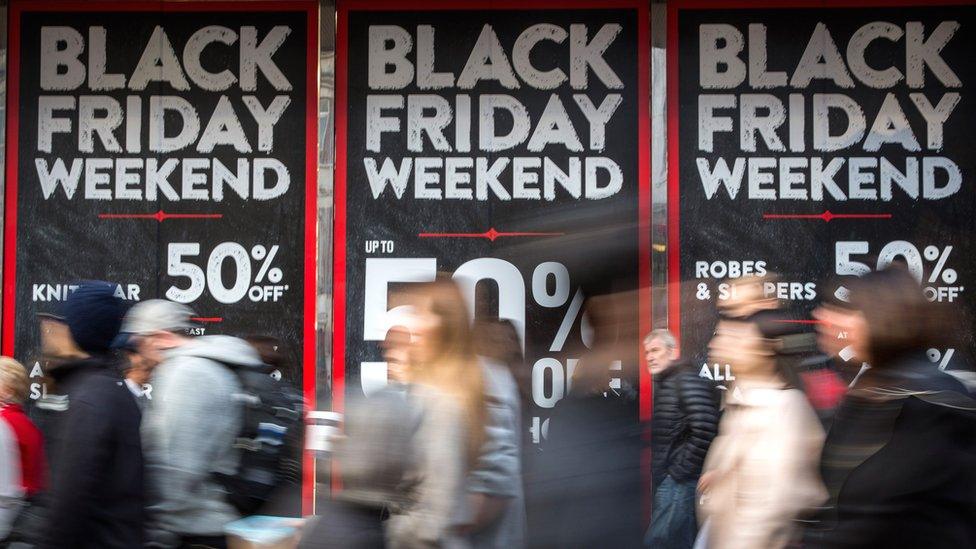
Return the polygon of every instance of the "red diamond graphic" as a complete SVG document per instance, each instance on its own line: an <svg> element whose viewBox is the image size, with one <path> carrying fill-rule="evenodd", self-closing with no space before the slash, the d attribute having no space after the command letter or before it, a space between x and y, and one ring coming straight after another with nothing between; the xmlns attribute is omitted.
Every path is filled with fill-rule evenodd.
<svg viewBox="0 0 976 549"><path fill-rule="evenodd" d="M821 218L826 222L830 222L834 217L834 215L828 210L821 215Z"/></svg>
<svg viewBox="0 0 976 549"><path fill-rule="evenodd" d="M493 228L490 228L485 234L489 239L490 241L494 242L500 234Z"/></svg>
<svg viewBox="0 0 976 549"><path fill-rule="evenodd" d="M154 217L159 222L163 221L166 217L166 215L162 210L158 210L160 211L157 211Z"/></svg>

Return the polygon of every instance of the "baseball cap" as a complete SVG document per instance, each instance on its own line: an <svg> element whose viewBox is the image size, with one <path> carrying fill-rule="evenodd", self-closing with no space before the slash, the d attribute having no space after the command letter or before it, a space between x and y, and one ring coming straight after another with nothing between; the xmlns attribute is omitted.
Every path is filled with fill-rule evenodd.
<svg viewBox="0 0 976 549"><path fill-rule="evenodd" d="M119 334L113 343L113 348L122 349L131 349L132 337L157 331L179 331L193 328L191 318L195 313L185 305L162 299L153 299L138 303L129 309L123 320Z"/></svg>

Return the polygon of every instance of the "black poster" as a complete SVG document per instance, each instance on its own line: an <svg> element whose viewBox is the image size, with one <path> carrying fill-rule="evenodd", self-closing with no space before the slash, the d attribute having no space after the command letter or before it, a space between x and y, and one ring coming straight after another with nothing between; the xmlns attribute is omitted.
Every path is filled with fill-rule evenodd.
<svg viewBox="0 0 976 549"><path fill-rule="evenodd" d="M415 2L389 9L365 3L340 3L337 77L336 272L334 392L340 410L342 397L368 394L388 380L380 343L408 310L397 300L398 290L446 271L458 282L474 315L509 319L514 326L525 353L524 379L530 380L533 409L529 429L535 442L545 435L547 413L565 393L578 360L590 343L589 321L583 313L586 253L595 265L603 258L592 246L603 230L602 251L616 249L615 262L600 265L634 288L647 277L647 239L640 233L649 213L647 16L643 2L616 2L613 7L560 7L559 2L476 2L458 10L443 10L443 4ZM636 348L632 356L617 356L617 363L637 361ZM646 284L642 284L641 303L646 306Z"/></svg>
<svg viewBox="0 0 976 549"><path fill-rule="evenodd" d="M269 335L279 339L290 366L281 375L314 396L315 135L317 103L317 4L313 2L255 3L166 2L149 4L105 2L14 2L10 11L3 349L39 373L37 313L56 313L77 280L94 279L117 283L117 295L134 301L160 297L189 305L197 314L195 334ZM31 396L38 398L44 387L35 383Z"/></svg>
<svg viewBox="0 0 976 549"><path fill-rule="evenodd" d="M956 304L971 314L975 295L968 282L976 273L972 236L976 230L973 186L976 106L967 90L976 85L976 69L970 59L976 44L976 7L938 2L892 2L890 7L860 7L848 2L827 2L814 8L790 7L788 2L760 8L676 3L670 10L669 92L671 155L669 162L672 300L670 310L672 326L679 326L685 355L697 357L705 375L720 378L727 373L718 365L706 365L707 344L716 322L716 304L730 296L726 279L749 275L777 275L765 283L766 295L780 298L794 311L797 322L808 322L811 309L828 296L845 299L844 280L898 262L906 263L931 301ZM929 359L944 368L971 349L929 349Z"/></svg>

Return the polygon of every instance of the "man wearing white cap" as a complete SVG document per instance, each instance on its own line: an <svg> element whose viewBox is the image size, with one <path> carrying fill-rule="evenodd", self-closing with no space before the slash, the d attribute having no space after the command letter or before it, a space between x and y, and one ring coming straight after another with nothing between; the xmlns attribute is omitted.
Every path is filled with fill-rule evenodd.
<svg viewBox="0 0 976 549"><path fill-rule="evenodd" d="M239 456L233 445L241 426L241 410L232 395L241 391L240 381L230 367L262 369L262 363L256 351L242 339L222 335L191 338L185 334L191 326L192 311L183 305L163 300L150 300L135 305L125 317L117 346L135 349L144 359L159 364L152 377L153 398L146 410L142 430L149 482L157 499L151 506L154 528L169 534L182 547L225 547L223 528L227 523L239 518L239 514L227 500L225 491L215 479L216 474L233 475L238 467Z"/></svg>
<svg viewBox="0 0 976 549"><path fill-rule="evenodd" d="M153 371L161 359L159 354L148 350L141 352L138 345L142 339L137 334L148 334L162 327L167 334L182 336L193 326L190 320L191 311L184 306L164 300L151 300L137 305L141 310L136 315L127 315L119 334L113 342L113 347L124 352L127 363L124 368L124 383L136 399L141 411L145 412L152 395L149 383Z"/></svg>

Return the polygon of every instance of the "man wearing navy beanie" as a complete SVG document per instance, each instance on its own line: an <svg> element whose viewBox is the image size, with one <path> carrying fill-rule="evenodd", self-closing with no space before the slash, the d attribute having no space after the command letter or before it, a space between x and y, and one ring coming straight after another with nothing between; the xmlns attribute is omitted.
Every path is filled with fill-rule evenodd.
<svg viewBox="0 0 976 549"><path fill-rule="evenodd" d="M118 333L124 316L128 308L127 302L115 295L116 284L100 281L83 281L69 296L62 309L62 314L75 342L82 350L91 355L104 355L108 353L112 342Z"/></svg>
<svg viewBox="0 0 976 549"><path fill-rule="evenodd" d="M144 510L143 459L140 438L140 410L132 394L125 386L110 347L118 332L128 304L116 295L116 284L98 281L84 281L70 294L62 309L63 317L76 344L88 356L59 366L51 372L61 391L68 396L68 408L61 431L62 439L55 453L49 520L40 548L76 548L125 549L142 547L144 537Z"/></svg>

